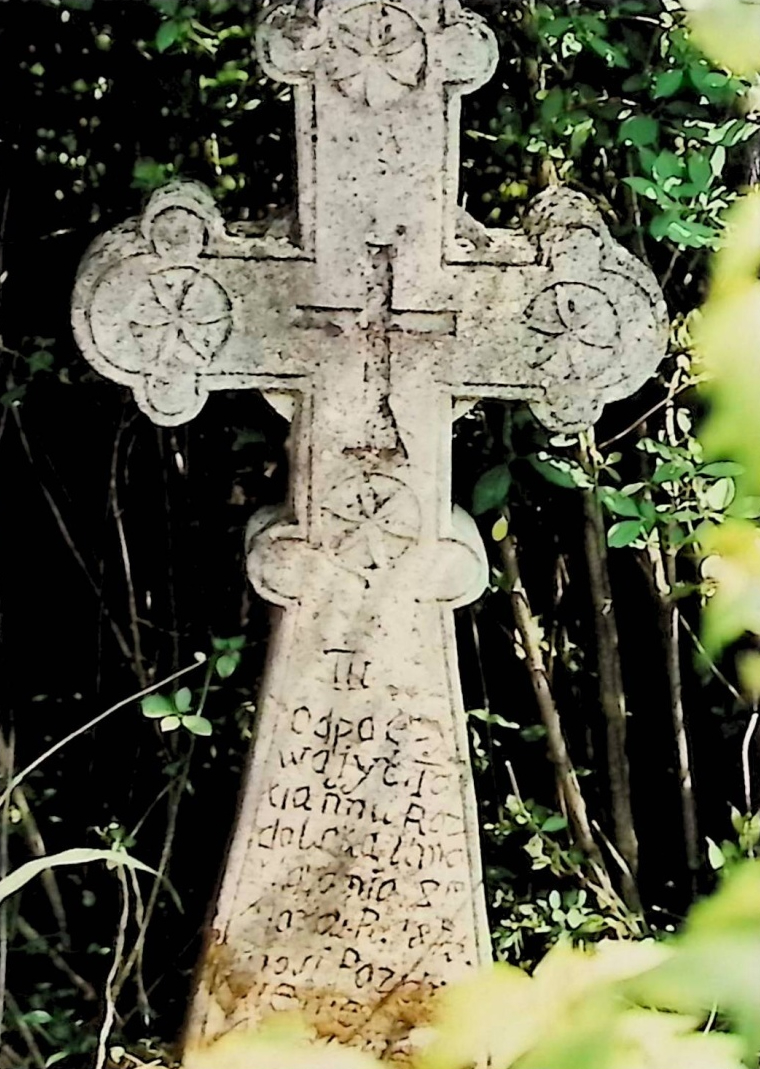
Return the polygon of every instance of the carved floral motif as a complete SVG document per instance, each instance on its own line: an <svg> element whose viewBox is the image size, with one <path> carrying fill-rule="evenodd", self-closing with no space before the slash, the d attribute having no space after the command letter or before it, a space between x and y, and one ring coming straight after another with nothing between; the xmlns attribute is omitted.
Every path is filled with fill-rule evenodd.
<svg viewBox="0 0 760 1069"><path fill-rule="evenodd" d="M546 286L531 303L527 311L526 320L531 331L538 336L535 354L530 361L533 366L542 366L557 355L565 355L571 371L580 378L590 380L610 363L610 351L620 338L620 326L617 311L609 298L599 287L580 282L559 282Z"/></svg>
<svg viewBox="0 0 760 1069"><path fill-rule="evenodd" d="M349 9L336 19L328 39L327 75L347 97L367 104L371 107L382 107L396 102L418 86L424 77L426 62L426 44L424 32L412 15L399 5L377 2L359 4Z"/></svg>
<svg viewBox="0 0 760 1069"><path fill-rule="evenodd" d="M420 524L420 507L414 492L399 479L380 473L365 473L350 477L337 485L328 495L323 507L323 523L330 547L343 564L354 570L360 571L385 567L404 553L418 539Z"/></svg>
<svg viewBox="0 0 760 1069"><path fill-rule="evenodd" d="M231 328L231 308L229 298L220 285L211 277L191 268L171 268L154 272L139 288L132 306L131 332L146 355L158 366L165 354L185 365L199 370L208 364L229 335Z"/></svg>
<svg viewBox="0 0 760 1069"><path fill-rule="evenodd" d="M93 362L103 365L102 370L131 386L141 407L156 422L173 424L193 417L204 400L201 377L208 372L233 330L232 303L224 288L204 267L202 255L215 222L213 201L204 189L187 183L168 187L155 194L138 224L131 225L117 238L122 254L114 260L106 247L101 254L107 265L89 282L84 337L94 347Z"/></svg>

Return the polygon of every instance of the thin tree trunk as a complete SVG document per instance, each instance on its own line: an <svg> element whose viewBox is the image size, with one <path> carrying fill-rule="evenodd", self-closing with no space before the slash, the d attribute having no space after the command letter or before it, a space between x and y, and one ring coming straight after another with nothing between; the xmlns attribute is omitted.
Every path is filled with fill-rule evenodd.
<svg viewBox="0 0 760 1069"><path fill-rule="evenodd" d="M687 864L691 875L692 892L696 892L696 877L701 865L697 811L693 787L691 755L684 707L682 697L682 681L680 659L680 612L672 597L672 589L676 582L675 561L672 555L664 552L662 545L648 547L648 554L651 567L650 580L658 608L660 630L665 652L671 714L676 750L678 777Z"/></svg>
<svg viewBox="0 0 760 1069"><path fill-rule="evenodd" d="M515 622L525 653L525 661L546 734L549 756L554 766L558 785L567 810L576 843L587 855L603 875L606 884L612 886L601 852L594 838L586 805L566 743L558 710L552 693L535 627L534 619L526 591L522 582L515 539L510 533L499 544Z"/></svg>
<svg viewBox="0 0 760 1069"><path fill-rule="evenodd" d="M623 894L630 908L639 909L640 903L636 881L638 869L638 842L632 814L629 765L626 748L627 714L619 650L619 640L608 568L605 530L598 497L593 489L582 491L585 517L584 539L595 624L600 703L606 722L607 766L612 805L615 845L628 868L623 873Z"/></svg>

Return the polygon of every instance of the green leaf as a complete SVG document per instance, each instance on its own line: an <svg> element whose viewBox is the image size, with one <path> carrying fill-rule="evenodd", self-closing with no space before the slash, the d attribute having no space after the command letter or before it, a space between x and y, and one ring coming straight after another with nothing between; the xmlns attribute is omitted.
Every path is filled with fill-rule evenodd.
<svg viewBox="0 0 760 1069"><path fill-rule="evenodd" d="M760 498L753 496L746 496L742 495L734 500L728 510L728 514L734 517L746 519L760 519Z"/></svg>
<svg viewBox="0 0 760 1069"><path fill-rule="evenodd" d="M670 150L663 150L656 157L652 164L652 173L658 182L665 183L669 180L683 178L686 172L684 161Z"/></svg>
<svg viewBox="0 0 760 1069"><path fill-rule="evenodd" d="M26 384L20 384L5 392L0 397L0 404L4 407L9 407L23 398L26 392Z"/></svg>
<svg viewBox="0 0 760 1069"><path fill-rule="evenodd" d="M161 24L157 32L155 40L155 46L158 52L163 53L175 43L180 35L181 23L174 19L169 19Z"/></svg>
<svg viewBox="0 0 760 1069"><path fill-rule="evenodd" d="M501 727L514 730L519 728L519 723L508 721L499 714L491 713L484 709L473 709L467 711L467 715L488 724L494 724Z"/></svg>
<svg viewBox="0 0 760 1069"><path fill-rule="evenodd" d="M593 33L583 36L584 42L590 49L603 58L608 65L623 68L629 67L629 61L624 51L601 36Z"/></svg>
<svg viewBox="0 0 760 1069"><path fill-rule="evenodd" d="M571 157L577 157L584 146L594 132L594 120L590 118L583 122L574 125L569 147L569 153Z"/></svg>
<svg viewBox="0 0 760 1069"><path fill-rule="evenodd" d="M217 674L223 679L227 678L233 674L239 663L240 659L240 654L235 651L223 655L218 658L215 665Z"/></svg>
<svg viewBox="0 0 760 1069"><path fill-rule="evenodd" d="M45 1061L44 1065L46 1069L58 1063L66 1058L72 1053L67 1048L66 1050L58 1051L50 1055Z"/></svg>
<svg viewBox="0 0 760 1069"><path fill-rule="evenodd" d="M634 190L638 194L657 203L664 208L671 208L674 202L657 183L651 178L640 176L631 176L623 179L624 183Z"/></svg>
<svg viewBox="0 0 760 1069"><path fill-rule="evenodd" d="M182 687L173 695L174 707L178 713L187 713L191 707L192 701L192 693L189 687Z"/></svg>
<svg viewBox="0 0 760 1069"><path fill-rule="evenodd" d="M659 123L654 117L644 114L628 117L621 125L618 134L618 142L628 142L637 146L648 146L656 143L659 136Z"/></svg>
<svg viewBox="0 0 760 1069"><path fill-rule="evenodd" d="M541 103L540 108L540 113L542 121L546 123L551 123L563 112L565 103L563 91L558 86L554 86L547 94Z"/></svg>
<svg viewBox="0 0 760 1069"><path fill-rule="evenodd" d="M580 928L583 923L583 914L577 908L573 907L568 912L566 918L567 925L572 931Z"/></svg>
<svg viewBox="0 0 760 1069"><path fill-rule="evenodd" d="M709 100L718 103L723 97L730 80L728 74L712 70L705 64L693 65L689 70L689 77L695 89Z"/></svg>
<svg viewBox="0 0 760 1069"><path fill-rule="evenodd" d="M182 722L182 726L192 733L193 735L207 737L211 735L213 730L212 723L206 718L200 715L188 715L183 718Z"/></svg>
<svg viewBox="0 0 760 1069"><path fill-rule="evenodd" d="M46 350L38 350L30 355L27 359L27 363L29 370L32 375L41 371L51 371L54 362L54 358L52 353Z"/></svg>
<svg viewBox="0 0 760 1069"><path fill-rule="evenodd" d="M698 474L702 476L715 477L719 478L726 477L735 477L743 475L745 470L743 465L732 461L716 461L704 465L698 469Z"/></svg>
<svg viewBox="0 0 760 1069"><path fill-rule="evenodd" d="M640 519L641 513L638 504L633 498L619 491L614 490L605 487L600 490L600 496L603 503L608 510L616 515Z"/></svg>
<svg viewBox="0 0 760 1069"><path fill-rule="evenodd" d="M694 153L689 156L687 163L689 178L700 193L705 190L710 186L713 175L710 159L708 156L701 153Z"/></svg>
<svg viewBox="0 0 760 1069"><path fill-rule="evenodd" d="M556 39L561 37L571 28L572 24L571 18L564 16L560 16L551 19L540 26L539 32L541 36Z"/></svg>
<svg viewBox="0 0 760 1069"><path fill-rule="evenodd" d="M17 892L36 876L52 868L61 866L86 864L103 861L111 865L121 865L136 871L141 871L157 875L153 869L123 852L105 849L71 848L52 855L37 858L22 865L0 881L0 903Z"/></svg>
<svg viewBox="0 0 760 1069"><path fill-rule="evenodd" d="M720 870L725 864L725 857L721 849L710 837L707 838L708 850L708 862L713 870Z"/></svg>
<svg viewBox="0 0 760 1069"><path fill-rule="evenodd" d="M713 151L710 160L711 171L715 177L720 177L725 166L727 157L726 150L723 146L719 145Z"/></svg>
<svg viewBox="0 0 760 1069"><path fill-rule="evenodd" d="M719 235L718 229L707 226L692 219L687 219L680 216L677 211L668 211L656 217L651 221L649 229L652 236L660 240L665 237L677 244L692 248L701 248L714 246L717 242Z"/></svg>
<svg viewBox="0 0 760 1069"><path fill-rule="evenodd" d="M176 715L168 715L163 718L160 723L160 730L165 733L176 730L181 725L181 718Z"/></svg>
<svg viewBox="0 0 760 1069"><path fill-rule="evenodd" d="M491 530L491 538L497 543L502 541L506 538L509 529L507 518L503 515L498 517Z"/></svg>
<svg viewBox="0 0 760 1069"><path fill-rule="evenodd" d="M625 520L615 524L609 530L607 539L609 547L616 548L622 548L629 545L642 535L644 528L644 521L640 519L638 520Z"/></svg>
<svg viewBox="0 0 760 1069"><path fill-rule="evenodd" d="M148 718L157 719L169 714L173 714L175 710L174 704L169 697L158 694L151 694L142 699L140 704L143 715Z"/></svg>
<svg viewBox="0 0 760 1069"><path fill-rule="evenodd" d="M704 497L709 508L715 511L720 512L724 511L732 502L736 493L735 484L732 478L720 478L705 490Z"/></svg>
<svg viewBox="0 0 760 1069"><path fill-rule="evenodd" d="M541 826L541 830L544 832L549 833L560 831L566 829L568 826L568 822L566 818L558 814L555 814L548 817Z"/></svg>
<svg viewBox="0 0 760 1069"><path fill-rule="evenodd" d="M474 515L481 515L493 508L499 508L504 505L512 482L511 473L507 464L501 464L485 472L478 480L473 491L473 503L472 508Z"/></svg>
<svg viewBox="0 0 760 1069"><path fill-rule="evenodd" d="M693 467L691 464L675 461L662 464L656 469L652 478L652 483L658 485L668 482L676 482L685 476L691 476L693 473Z"/></svg>
<svg viewBox="0 0 760 1069"><path fill-rule="evenodd" d="M24 1021L29 1024L46 1024L52 1021L53 1019L50 1013L42 1009L34 1009L22 1015Z"/></svg>
<svg viewBox="0 0 760 1069"><path fill-rule="evenodd" d="M171 164L161 164L150 157L138 159L134 165L132 174L133 178L132 187L143 190L151 191L167 183L172 176L173 168Z"/></svg>
<svg viewBox="0 0 760 1069"><path fill-rule="evenodd" d="M655 80L654 91L653 95L655 99L665 98L673 96L680 89L683 84L684 78L684 72L680 69L671 69L660 73Z"/></svg>
<svg viewBox="0 0 760 1069"><path fill-rule="evenodd" d="M246 640L245 636L236 636L225 638L213 636L211 640L214 651L219 652L226 652L232 650L241 650L245 645Z"/></svg>
<svg viewBox="0 0 760 1069"><path fill-rule="evenodd" d="M537 455L530 454L527 458L533 468L549 482L560 487L574 489L579 488L590 489L594 484L591 479L578 463L558 457L554 457L547 453L542 452Z"/></svg>

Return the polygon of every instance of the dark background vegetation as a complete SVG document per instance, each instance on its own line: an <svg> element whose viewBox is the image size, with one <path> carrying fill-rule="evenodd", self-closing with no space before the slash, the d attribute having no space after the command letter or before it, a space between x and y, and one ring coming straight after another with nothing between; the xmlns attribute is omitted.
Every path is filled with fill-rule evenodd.
<svg viewBox="0 0 760 1069"><path fill-rule="evenodd" d="M171 1043L178 1029L233 814L267 641L268 612L245 584L242 532L255 508L283 500L287 481L284 424L256 394L215 394L193 424L173 430L155 428L137 410L129 394L93 373L78 354L69 326L69 298L79 260L94 235L139 211L149 192L176 174L208 182L229 221L262 218L292 202L294 158L289 90L264 80L251 47L258 6L245 0L8 0L0 6L0 336L0 754L4 778L109 705L213 651L213 640L245 635L242 662L228 679L213 675L205 709L214 735L162 734L134 701L64 748L31 776L3 813L4 869L41 852L126 842L136 858L166 869L183 902L182 914L163 890L156 897L141 960L124 984L118 1003L120 1034L131 1044ZM679 406L696 415L685 321L703 293L705 257L719 233L721 211L754 169L755 120L749 87L710 67L689 45L680 23L659 0L598 3L474 2L500 36L501 62L495 79L464 104L462 185L469 211L491 226L513 223L530 197L553 180L566 181L595 199L618 238L649 262L662 280L674 324L671 351L658 380L604 414L595 441L619 440L592 453L548 438L519 407L483 406L457 423L453 498L478 512L495 567L493 588L458 620L463 679L471 723L495 943L500 954L529 965L564 930L585 938L625 929L627 921L595 899L584 857L560 812L562 791L547 753L545 716L538 706L511 594L496 582L506 563L490 529L502 513L545 644L538 651L612 882L635 905L615 853L619 826L610 812L610 778L627 776L605 758L609 702L626 702L632 817L640 844L638 890L649 925L676 924L695 892L711 884L705 837L751 853L751 835L735 847L728 804L746 810L739 750L751 712L732 690L731 667L694 663L702 589L687 539L697 520L675 516L686 499L697 513L721 512L683 463L665 491L657 469L674 458L640 448L648 440L692 456L694 441L683 416L674 442L667 423ZM54 881L32 883L5 911L5 1020L0 1066L40 1065L59 1054L71 1066L90 1064L119 913L119 882L105 868L60 869ZM599 510L587 479L613 488L643 481L639 496L664 506L655 523L616 548L590 550L585 533ZM674 675L679 669L696 792L699 868L688 865L673 725ZM598 668L618 664L605 617L617 621L623 688ZM659 591L652 580L658 553L673 565L670 587ZM611 595L602 612L592 597L594 575L608 577ZM667 631L674 593L684 622ZM201 694L204 667L182 681ZM139 934L139 918L130 919L127 952Z"/></svg>

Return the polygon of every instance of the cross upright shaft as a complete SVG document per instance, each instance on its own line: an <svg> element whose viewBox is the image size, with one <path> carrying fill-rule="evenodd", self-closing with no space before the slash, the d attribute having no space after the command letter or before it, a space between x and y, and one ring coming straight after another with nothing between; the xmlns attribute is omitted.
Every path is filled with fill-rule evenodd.
<svg viewBox="0 0 760 1069"><path fill-rule="evenodd" d="M74 299L74 323L81 346L96 368L133 388L141 408L158 423L181 423L197 414L209 389L256 386L280 406L283 393L295 399L291 499L288 517L258 534L249 545L249 574L258 591L278 609L241 808L190 1018L194 1042L257 1023L279 1009L301 1009L324 1037L360 1044L396 1062L408 1056L410 1031L425 1019L427 995L489 957L473 792L456 659L452 609L478 597L488 580L484 551L473 521L450 503L450 426L456 400L523 397L549 426L576 429L594 421L604 403L631 392L653 372L664 350L662 298L648 270L613 243L596 210L580 195L556 189L538 197L519 232L487 231L457 209L459 98L491 76L497 55L488 27L453 0L327 0L321 6L273 7L260 28L257 48L265 71L295 86L299 178L298 239L232 237L203 188L187 183L157 191L141 219L99 240L84 260Z"/></svg>

